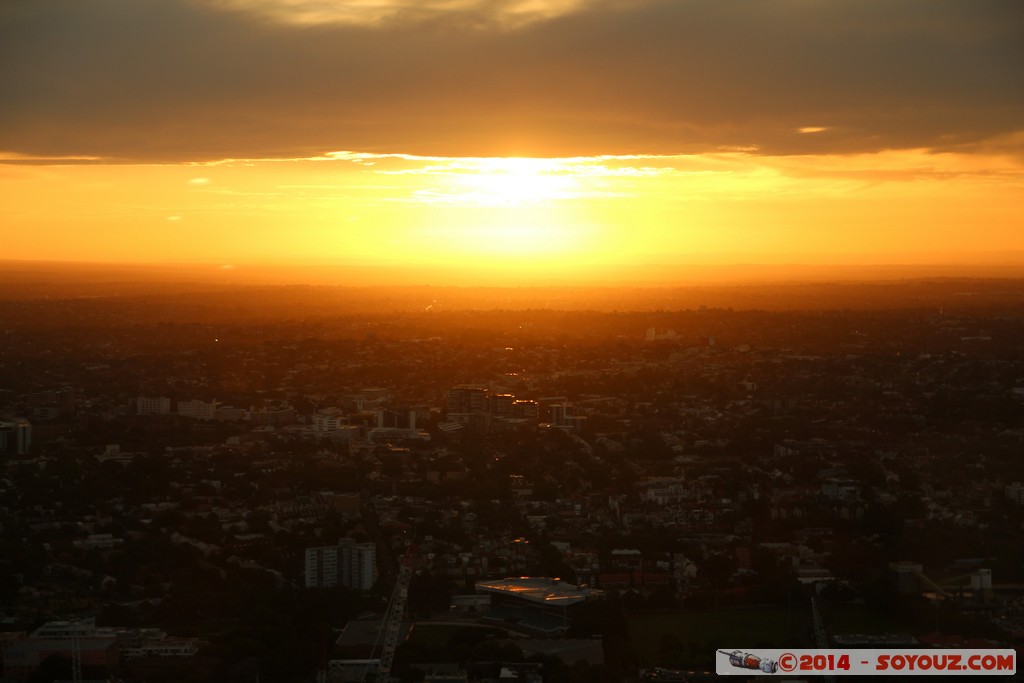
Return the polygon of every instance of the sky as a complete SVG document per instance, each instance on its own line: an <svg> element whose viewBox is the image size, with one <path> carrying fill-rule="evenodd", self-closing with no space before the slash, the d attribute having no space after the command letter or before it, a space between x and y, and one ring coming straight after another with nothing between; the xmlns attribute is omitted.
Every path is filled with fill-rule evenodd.
<svg viewBox="0 0 1024 683"><path fill-rule="evenodd" d="M499 276L568 273L606 266L723 264L1024 263L1024 2L1007 0L5 0L0 12L0 259L235 264L276 262L483 268Z"/></svg>

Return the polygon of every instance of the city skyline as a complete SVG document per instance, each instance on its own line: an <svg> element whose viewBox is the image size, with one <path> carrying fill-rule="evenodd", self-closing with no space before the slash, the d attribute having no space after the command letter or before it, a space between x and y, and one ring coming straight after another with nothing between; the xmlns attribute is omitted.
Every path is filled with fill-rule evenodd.
<svg viewBox="0 0 1024 683"><path fill-rule="evenodd" d="M432 269L477 268L475 279L580 277L649 264L678 268L681 281L705 267L738 264L1019 266L1023 263L1024 101L1016 84L1023 51L1017 39L1024 19L1013 2L665 2L656 0L624 2L354 2L335 6L301 0L225 0L209 3L159 1L142 8L125 1L68 2L14 3L0 12L0 58L11 67L0 78L7 96L0 108L0 167L6 259L134 263L303 264Z"/></svg>

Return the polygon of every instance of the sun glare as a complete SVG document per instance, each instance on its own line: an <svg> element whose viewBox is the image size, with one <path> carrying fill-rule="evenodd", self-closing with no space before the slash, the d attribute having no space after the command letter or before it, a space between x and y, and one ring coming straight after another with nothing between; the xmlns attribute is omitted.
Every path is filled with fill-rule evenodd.
<svg viewBox="0 0 1024 683"><path fill-rule="evenodd" d="M556 262L569 262L586 255L593 247L592 230L580 221L579 208L574 201L586 194L568 159L513 157L452 159L438 175L443 187L438 187L434 202L449 207L443 214L444 228L451 253L461 259L481 259L496 266L528 263L534 266Z"/></svg>
<svg viewBox="0 0 1024 683"><path fill-rule="evenodd" d="M512 157L498 158L474 159L464 173L457 174L453 180L454 189L463 200L481 206L503 207L512 206L523 206L572 198L577 188L577 181L564 172L560 160Z"/></svg>

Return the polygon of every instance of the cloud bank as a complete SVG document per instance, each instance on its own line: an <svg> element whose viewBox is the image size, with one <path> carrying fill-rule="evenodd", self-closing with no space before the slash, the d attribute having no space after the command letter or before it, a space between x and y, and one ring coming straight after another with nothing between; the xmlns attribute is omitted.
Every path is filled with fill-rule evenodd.
<svg viewBox="0 0 1024 683"><path fill-rule="evenodd" d="M892 149L1020 151L1024 118L1024 88L1019 87L1024 55L1024 10L1017 0L612 0L605 1L469 0L319 2L312 0L8 0L0 11L0 147L7 157L98 157L139 163L307 156L334 150L452 156L522 155L679 154L738 148L760 154L855 153Z"/></svg>

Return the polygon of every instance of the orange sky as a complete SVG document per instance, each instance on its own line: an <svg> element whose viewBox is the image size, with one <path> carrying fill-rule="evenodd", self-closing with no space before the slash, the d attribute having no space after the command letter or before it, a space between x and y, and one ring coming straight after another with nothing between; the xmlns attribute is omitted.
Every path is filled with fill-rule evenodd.
<svg viewBox="0 0 1024 683"><path fill-rule="evenodd" d="M0 182L3 259L238 263L275 261L399 265L472 265L520 275L570 273L588 266L757 263L1024 263L1024 97L1019 86L1024 16L1014 0L963 3L950 0L737 0L640 0L404 1L222 0L210 1L17 0L0 11Z"/></svg>

